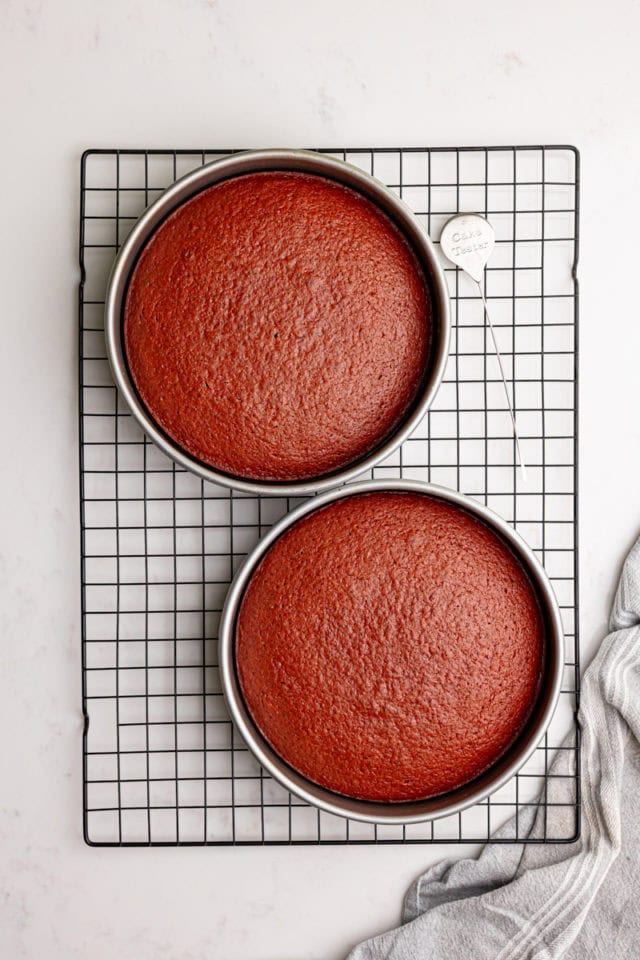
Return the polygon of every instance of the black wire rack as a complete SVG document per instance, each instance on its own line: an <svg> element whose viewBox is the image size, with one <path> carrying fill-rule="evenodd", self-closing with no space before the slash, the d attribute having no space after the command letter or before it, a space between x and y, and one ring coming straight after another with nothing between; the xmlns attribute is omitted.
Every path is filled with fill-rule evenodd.
<svg viewBox="0 0 640 960"><path fill-rule="evenodd" d="M547 735L517 776L482 803L453 816L411 826L370 825L331 816L292 797L258 766L226 715L218 677L216 633L225 592L237 566L263 533L295 504L293 499L249 496L205 483L173 463L145 437L115 389L106 358L103 325L105 287L116 252L142 211L176 178L233 150L88 150L81 164L79 329L80 477L82 581L83 814L85 840L92 845L425 843L485 841L515 813L542 805L545 826L537 841L570 842L580 830L578 590L577 473L578 246L579 154L569 146L500 147L324 150L372 173L405 199L436 243L445 220L455 212L478 212L490 217L498 240L487 271L486 292L513 397L527 468L526 483L520 473L499 371L475 286L445 263L452 300L452 349L444 381L430 412L408 441L368 476L422 479L451 486L487 504L513 524L543 562L559 599L566 636L564 680L559 705ZM558 749L567 754L551 791L549 769ZM516 819L501 832L500 841L520 840ZM552 806L562 806L561 816L547 817ZM573 744L562 743L573 728Z"/></svg>

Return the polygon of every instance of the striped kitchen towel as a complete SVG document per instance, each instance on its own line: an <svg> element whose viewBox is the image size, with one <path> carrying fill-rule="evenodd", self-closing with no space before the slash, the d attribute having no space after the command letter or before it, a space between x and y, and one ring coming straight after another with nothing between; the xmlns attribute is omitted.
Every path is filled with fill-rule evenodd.
<svg viewBox="0 0 640 960"><path fill-rule="evenodd" d="M612 612L609 633L583 678L580 714L582 730L582 837L571 845L487 845L477 860L444 861L431 868L414 883L406 896L402 926L355 947L347 960L554 960L623 960L640 959L640 539L625 561ZM520 836L542 836L545 810L534 807L520 813ZM549 779L548 801L562 804L565 779ZM560 750L551 772L568 773L569 756ZM548 807L547 817L562 816L562 807ZM506 829L513 835L513 823Z"/></svg>

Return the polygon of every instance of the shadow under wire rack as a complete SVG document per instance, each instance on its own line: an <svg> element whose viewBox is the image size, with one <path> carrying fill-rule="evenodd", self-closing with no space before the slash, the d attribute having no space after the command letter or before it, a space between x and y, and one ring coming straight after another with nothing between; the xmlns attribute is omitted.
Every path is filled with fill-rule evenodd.
<svg viewBox="0 0 640 960"><path fill-rule="evenodd" d="M577 370L579 154L567 145L514 147L337 149L324 151L373 173L406 201L436 244L444 222L456 212L480 212L492 221L497 241L486 275L486 292L514 401L527 469L526 482L521 477L498 365L488 336L477 288L444 260L452 301L453 332L448 370L430 413L403 446L367 476L421 479L453 487L491 506L518 530L546 567L561 608L566 638L564 680L558 708L547 735L518 775L484 802L451 817L405 827L362 824L323 813L292 797L258 766L226 715L218 677L216 634L224 596L235 569L262 534L297 502L292 499L250 496L214 486L184 471L147 440L116 391L106 357L102 322L106 283L116 252L141 213L172 181L231 150L88 150L81 164L79 334L80 470L82 585L83 811L85 840L94 845L416 843L485 841L502 825L499 841L521 840L513 814L542 806L545 824L536 842L573 840L580 830L579 732L576 719L579 684L577 549ZM551 791L549 767L559 748L567 754ZM562 807L561 816L547 817L552 805Z"/></svg>

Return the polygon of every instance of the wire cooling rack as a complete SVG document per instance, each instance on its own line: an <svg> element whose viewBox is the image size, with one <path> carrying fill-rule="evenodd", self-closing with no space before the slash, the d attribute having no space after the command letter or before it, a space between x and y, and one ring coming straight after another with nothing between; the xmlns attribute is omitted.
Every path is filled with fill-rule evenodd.
<svg viewBox="0 0 640 960"><path fill-rule="evenodd" d="M542 560L558 597L567 637L561 701L547 735L520 773L486 801L452 817L405 827L368 825L324 814L292 797L258 767L226 715L218 678L216 636L223 599L234 570L263 533L295 504L292 499L248 496L205 483L174 464L146 439L115 390L105 355L103 313L106 282L116 251L145 207L179 176L230 151L90 150L82 158L80 238L80 491L81 495L84 830L86 841L96 845L459 842L484 841L513 814L540 801L544 809L543 841L571 841L579 832L577 557L577 289L579 158L573 147L326 150L374 174L405 199L436 243L444 220L457 211L488 215L498 237L486 279L486 291L514 400L527 468L526 483L520 475L500 374L487 334L477 288L446 263L452 300L453 338L447 373L431 411L409 440L369 476L417 478L451 486L486 503L513 524ZM550 761L573 726L575 734L554 790L550 792ZM559 817L546 818L551 805L564 807ZM500 839L520 840L514 825Z"/></svg>

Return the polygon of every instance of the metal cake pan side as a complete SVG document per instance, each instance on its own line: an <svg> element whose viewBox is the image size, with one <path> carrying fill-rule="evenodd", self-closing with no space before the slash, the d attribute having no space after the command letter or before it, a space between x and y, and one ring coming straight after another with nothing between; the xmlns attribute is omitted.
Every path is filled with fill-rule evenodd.
<svg viewBox="0 0 640 960"><path fill-rule="evenodd" d="M485 506L451 489L418 481L402 480L374 480L351 484L346 488L329 491L302 504L276 524L247 557L238 571L226 597L219 630L219 666L223 693L231 718L256 759L285 788L305 801L327 812L359 821L403 825L455 814L483 800L510 780L529 758L547 730L560 694L564 658L562 621L556 598L545 571L529 547L508 523ZM238 681L235 664L235 626L242 597L254 571L262 558L279 537L301 518L326 505L346 497L375 491L396 491L418 493L437 498L461 507L495 530L511 548L527 570L539 598L546 626L545 673L534 711L523 732L498 762L473 781L445 794L423 800L400 803L382 803L359 800L335 793L310 781L292 768L277 754L257 729L244 702Z"/></svg>
<svg viewBox="0 0 640 960"><path fill-rule="evenodd" d="M108 282L105 304L105 334L107 353L114 379L131 412L147 435L174 461L204 479L216 484L259 495L288 496L305 496L338 486L371 469L391 454L413 431L429 409L442 380L448 356L451 325L449 295L444 273L433 244L408 206L380 181L356 167L327 155L301 150L262 150L233 154L192 171L169 187L139 218L117 255ZM184 202L215 183L244 174L268 170L290 170L328 177L354 189L372 201L395 222L410 243L427 278L432 301L434 333L429 366L418 398L404 419L377 448L358 461L323 477L290 482L259 481L233 476L218 470L189 455L157 425L138 395L129 373L122 337L122 316L129 279L139 255L157 227Z"/></svg>

